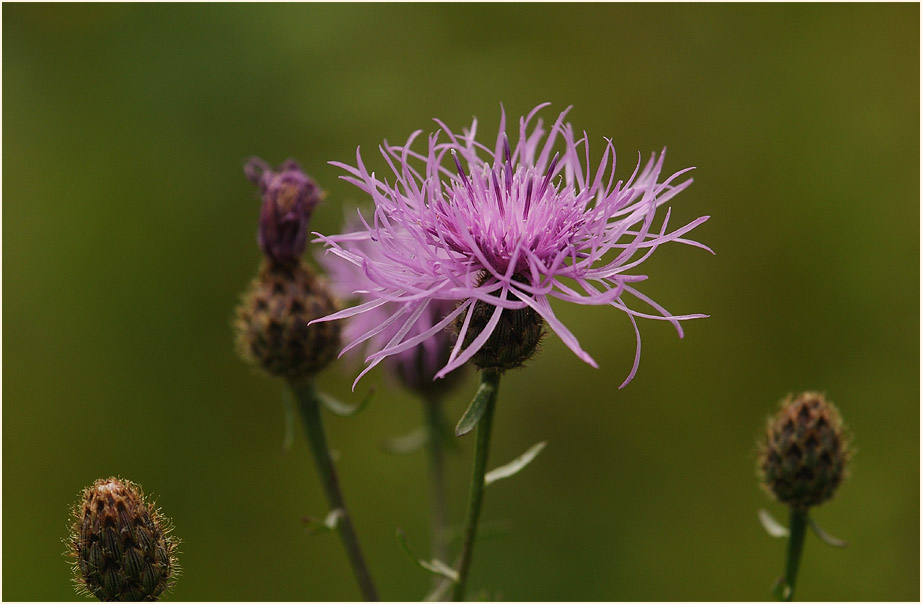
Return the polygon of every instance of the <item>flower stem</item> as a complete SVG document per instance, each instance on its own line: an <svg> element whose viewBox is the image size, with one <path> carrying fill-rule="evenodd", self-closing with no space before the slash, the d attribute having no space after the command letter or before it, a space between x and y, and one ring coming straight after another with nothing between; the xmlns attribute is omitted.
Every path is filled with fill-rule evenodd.
<svg viewBox="0 0 922 604"><path fill-rule="evenodd" d="M447 561L447 548L445 537L447 523L446 502L446 490L444 468L444 448L445 418L441 400L434 399L422 401L426 417L428 436L430 491L431 541L431 557L443 561ZM439 582L440 578L434 577L435 584Z"/></svg>
<svg viewBox="0 0 922 604"><path fill-rule="evenodd" d="M481 387L489 388L490 392L485 409L477 424L475 452L468 507L464 532L461 558L458 570L459 578L455 585L452 597L453 601L462 601L465 595L466 585L471 565L473 550L485 487L484 478L489 452L493 418L497 397L500 375L498 371L484 368L481 373Z"/></svg>
<svg viewBox="0 0 922 604"><path fill-rule="evenodd" d="M378 601L378 597L369 571L365 561L342 494L327 442L320 411L320 405L313 382L292 384L318 474L331 510L341 510L341 515L337 523L337 528L362 594L366 601Z"/></svg>
<svg viewBox="0 0 922 604"><path fill-rule="evenodd" d="M791 506L789 536L787 556L783 587L781 596L783 601L792 601L802 552L808 519L807 508Z"/></svg>

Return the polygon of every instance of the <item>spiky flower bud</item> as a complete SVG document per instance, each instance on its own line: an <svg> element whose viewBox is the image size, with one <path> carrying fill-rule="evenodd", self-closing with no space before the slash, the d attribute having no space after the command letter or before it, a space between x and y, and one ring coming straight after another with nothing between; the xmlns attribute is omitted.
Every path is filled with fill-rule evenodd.
<svg viewBox="0 0 922 604"><path fill-rule="evenodd" d="M303 253L306 245L307 227L313 210L321 198L321 191L315 182L301 170L297 162L290 159L283 163L277 171L273 171L267 163L258 158L252 158L245 166L244 171L248 178L258 185L262 199L258 237L258 244L264 255L271 261L282 264L287 264L297 261Z"/></svg>
<svg viewBox="0 0 922 604"><path fill-rule="evenodd" d="M139 486L128 481L113 477L99 480L84 490L73 511L74 521L69 542L69 554L73 559L75 578L78 591L105 601L154 601L166 589L172 586L178 571L175 554L178 541L169 534L172 529L168 519L147 502Z"/></svg>
<svg viewBox="0 0 922 604"><path fill-rule="evenodd" d="M271 375L294 380L306 379L315 375L335 358L339 348L341 327L339 322L324 322L308 325L310 321L331 314L337 310L337 306L323 281L314 275L309 267L299 262L287 266L265 261L237 310L235 326L238 351L244 359L260 367Z"/></svg>
<svg viewBox="0 0 922 604"><path fill-rule="evenodd" d="M795 397L789 397L782 402L780 411L768 421L766 438L761 449L759 468L763 484L780 502L802 508L817 505L831 498L844 476L849 455L845 430L836 407L821 394L814 392L804 392Z"/></svg>
<svg viewBox="0 0 922 604"><path fill-rule="evenodd" d="M503 371L520 367L535 354L545 333L543 320L539 314L529 307L518 309L503 309L496 325L488 339L470 360L480 369L492 369ZM464 338L464 347L469 346L488 325L497 307L477 301L473 304L469 326ZM459 332L463 327L465 317L462 313L456 321L455 327ZM486 273L480 275L478 280L481 285L487 278ZM521 281L523 279L514 276L512 280Z"/></svg>

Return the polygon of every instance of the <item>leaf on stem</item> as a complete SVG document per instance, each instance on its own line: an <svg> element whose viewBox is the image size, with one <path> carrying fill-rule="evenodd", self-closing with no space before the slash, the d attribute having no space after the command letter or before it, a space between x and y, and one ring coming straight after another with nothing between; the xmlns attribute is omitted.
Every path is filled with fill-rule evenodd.
<svg viewBox="0 0 922 604"><path fill-rule="evenodd" d="M329 512L326 517L322 520L312 517L306 517L302 519L307 525L308 532L311 536L323 533L327 533L335 530L338 524L339 520L343 517L344 513L342 509L337 508Z"/></svg>
<svg viewBox="0 0 922 604"><path fill-rule="evenodd" d="M815 521L812 517L808 517L808 522L813 531L816 535L819 538L828 545L838 548L843 548L847 547L847 542L834 537L825 532Z"/></svg>
<svg viewBox="0 0 922 604"><path fill-rule="evenodd" d="M759 519L763 527L770 536L777 538L789 537L790 531L780 523L765 509L760 509L758 512Z"/></svg>
<svg viewBox="0 0 922 604"><path fill-rule="evenodd" d="M414 563L421 568L429 572L446 578L453 582L457 582L459 578L458 572L439 559L433 559L428 561L418 558L409 543L406 534L402 529L398 528L396 533L397 539L403 550Z"/></svg>
<svg viewBox="0 0 922 604"><path fill-rule="evenodd" d="M533 446L517 458L507 464L496 468L485 474L484 479L485 487L497 481L514 475L520 471L530 463L543 449L548 442L542 441Z"/></svg>
<svg viewBox="0 0 922 604"><path fill-rule="evenodd" d="M779 577L775 583L772 590L772 594L775 599L781 601L791 601L791 594L792 590L790 586L783 577Z"/></svg>
<svg viewBox="0 0 922 604"><path fill-rule="evenodd" d="M342 417L351 417L356 415L364 409L370 402L375 392L373 387L364 398L357 405L348 405L339 401L331 396L321 392L316 393L317 398L326 409L335 415Z"/></svg>
<svg viewBox="0 0 922 604"><path fill-rule="evenodd" d="M384 452L396 455L404 455L412 453L422 448L429 441L429 431L422 427L406 435L387 439L381 442L379 446Z"/></svg>
<svg viewBox="0 0 922 604"><path fill-rule="evenodd" d="M456 436L462 436L467 434L472 431L477 424L484 412L488 402L493 394L494 389L493 385L482 381L474 398L456 426L455 431Z"/></svg>
<svg viewBox="0 0 922 604"><path fill-rule="evenodd" d="M423 601L426 602L434 602L443 601L449 590L453 586L454 582L448 579L443 579L434 589L424 596Z"/></svg>

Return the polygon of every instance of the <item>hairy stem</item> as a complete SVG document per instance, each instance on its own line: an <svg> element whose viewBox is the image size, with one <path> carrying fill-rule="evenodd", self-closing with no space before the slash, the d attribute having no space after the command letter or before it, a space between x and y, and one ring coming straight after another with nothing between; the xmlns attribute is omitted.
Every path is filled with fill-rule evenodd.
<svg viewBox="0 0 922 604"><path fill-rule="evenodd" d="M782 601L792 601L802 552L808 519L807 508L802 508L795 506L791 506L790 517L790 530L782 596Z"/></svg>
<svg viewBox="0 0 922 604"><path fill-rule="evenodd" d="M485 409L477 425L475 450L469 500L463 538L461 557L458 569L459 578L453 590L452 599L456 601L463 601L465 594L467 581L470 569L485 487L484 478L488 459L493 418L496 404L500 373L491 369L483 369L481 373L481 387L489 388L490 392Z"/></svg>
<svg viewBox="0 0 922 604"><path fill-rule="evenodd" d="M320 411L320 405L313 383L292 384L316 467L330 510L341 510L341 515L337 524L337 529L363 596L366 601L378 601L378 597L342 494L327 442Z"/></svg>

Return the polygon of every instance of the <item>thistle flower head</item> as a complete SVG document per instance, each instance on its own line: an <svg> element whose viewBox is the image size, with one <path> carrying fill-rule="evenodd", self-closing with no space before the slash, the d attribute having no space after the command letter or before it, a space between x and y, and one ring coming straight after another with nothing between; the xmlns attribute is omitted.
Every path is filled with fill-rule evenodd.
<svg viewBox="0 0 922 604"><path fill-rule="evenodd" d="M804 508L817 505L831 498L844 477L849 454L844 427L836 407L821 394L814 392L805 392L784 400L778 413L768 421L766 438L761 447L759 466L763 486L782 503Z"/></svg>
<svg viewBox="0 0 922 604"><path fill-rule="evenodd" d="M73 511L74 521L69 542L69 554L73 559L75 578L79 591L94 596L103 601L143 601L156 600L161 593L172 585L178 572L178 567L175 555L177 540L170 536L171 527L169 521L147 502L139 486L128 481L112 477L98 480L84 491Z"/></svg>
<svg viewBox="0 0 922 604"><path fill-rule="evenodd" d="M682 334L680 321L704 315L673 315L634 287L647 277L631 273L662 243L677 242L705 247L682 237L708 218L703 217L670 231L668 210L658 228L653 227L657 210L692 182L680 179L688 170L661 179L664 155L654 155L646 165L638 164L627 181L615 181L615 151L608 139L597 171L590 170L587 135L578 136L562 112L547 131L537 115L543 104L519 120L517 131L507 132L504 112L496 140L489 146L477 140L477 121L460 135L436 119L441 130L430 135L423 150L413 149L419 130L402 145L384 144L379 148L394 175L383 180L368 170L358 151L355 166L334 162L348 173L343 178L373 197L375 214L354 233L320 237L332 253L360 268L370 283L367 302L325 318L331 320L365 313L389 303L387 322L399 325L395 335L369 357L366 371L386 358L414 348L456 321L459 333L448 360L436 375L441 378L474 357L485 347L503 347L503 342L491 339L511 313L523 311L544 321L582 361L598 366L551 309L551 298L582 304L610 305L626 313L635 328L637 342L634 365L625 384L636 374L641 343L635 317L666 319ZM413 329L435 301L451 301L456 307L426 329ZM650 307L646 312L628 306L632 298ZM369 331L357 339L371 338Z"/></svg>
<svg viewBox="0 0 922 604"><path fill-rule="evenodd" d="M306 243L307 226L314 208L321 198L320 190L316 183L301 170L297 162L290 159L283 163L277 171L273 171L267 163L258 158L251 158L244 167L246 176L259 187L262 200L258 233L258 244L264 255L271 261L284 264L292 262L300 258L304 251Z"/></svg>

